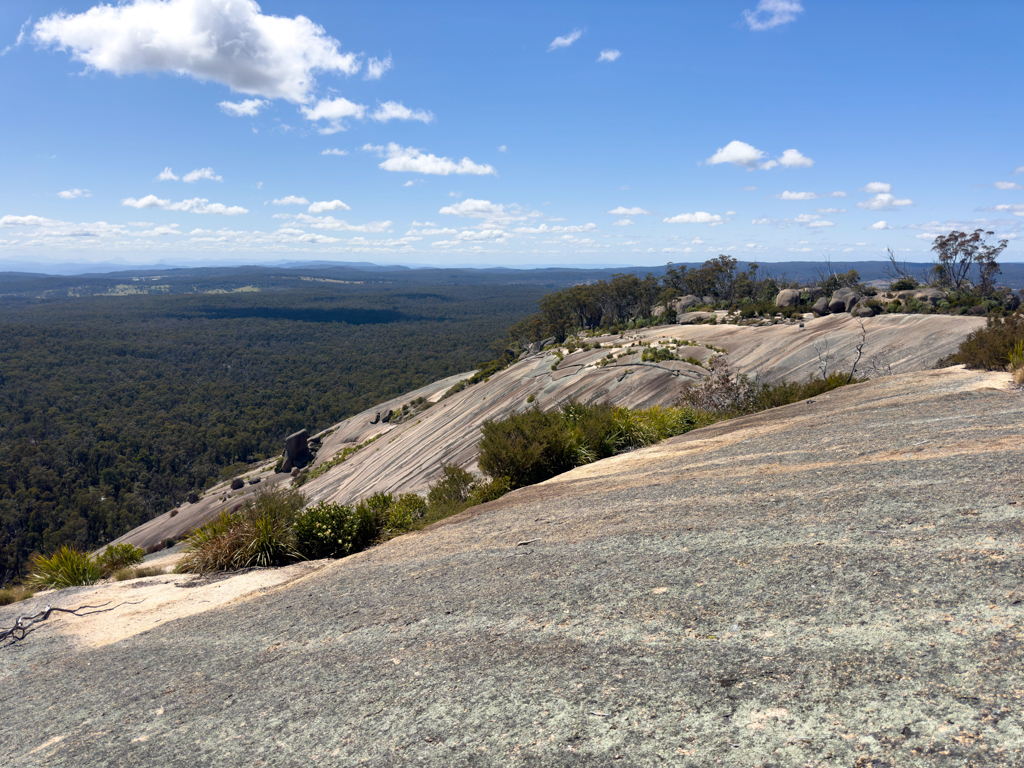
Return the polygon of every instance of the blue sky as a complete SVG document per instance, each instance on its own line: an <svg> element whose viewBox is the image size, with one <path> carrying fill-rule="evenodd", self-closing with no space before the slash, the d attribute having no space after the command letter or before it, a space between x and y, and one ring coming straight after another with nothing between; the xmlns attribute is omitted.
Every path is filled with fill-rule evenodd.
<svg viewBox="0 0 1024 768"><path fill-rule="evenodd" d="M39 268L58 262L229 264L312 259L471 266L640 265L702 261L721 253L758 261L879 259L889 247L906 260L928 261L931 239L952 229L990 228L1011 242L1002 259L1024 261L1024 103L1022 92L1024 2L749 0L705 2L253 2L249 0L138 0L116 4L6 0L0 6L0 269Z"/></svg>

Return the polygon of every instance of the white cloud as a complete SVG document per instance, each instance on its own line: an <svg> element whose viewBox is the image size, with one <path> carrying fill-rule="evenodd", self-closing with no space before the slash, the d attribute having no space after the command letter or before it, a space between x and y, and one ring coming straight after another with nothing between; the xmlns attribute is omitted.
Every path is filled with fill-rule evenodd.
<svg viewBox="0 0 1024 768"><path fill-rule="evenodd" d="M780 166L787 167L813 167L814 161L795 149L788 149L783 152L782 156L777 159Z"/></svg>
<svg viewBox="0 0 1024 768"><path fill-rule="evenodd" d="M836 225L833 222L824 220L811 222L807 226L810 228L814 228L831 227Z"/></svg>
<svg viewBox="0 0 1024 768"><path fill-rule="evenodd" d="M331 201L321 201L310 204L308 210L309 213L320 213L328 211L341 210L350 210L350 206L339 200L336 199Z"/></svg>
<svg viewBox="0 0 1024 768"><path fill-rule="evenodd" d="M810 192L791 192L787 190L778 195L779 199L790 201L803 201L815 199L819 197L816 193Z"/></svg>
<svg viewBox="0 0 1024 768"><path fill-rule="evenodd" d="M723 218L719 215L713 215L707 212L698 211L693 213L685 213L677 215L673 217L666 217L663 223L701 223L715 225L723 223Z"/></svg>
<svg viewBox="0 0 1024 768"><path fill-rule="evenodd" d="M0 226L34 226L34 227L58 225L65 223L59 221L33 215L24 216L10 215L6 215L0 218Z"/></svg>
<svg viewBox="0 0 1024 768"><path fill-rule="evenodd" d="M344 156L349 154L347 150L334 148L330 149L326 149L321 152L321 155L325 155Z"/></svg>
<svg viewBox="0 0 1024 768"><path fill-rule="evenodd" d="M889 193L891 190L891 184L880 182L870 182L860 189L863 191L872 194Z"/></svg>
<svg viewBox="0 0 1024 768"><path fill-rule="evenodd" d="M169 180L178 181L179 177L175 175L170 167L166 167L156 178L157 181L164 181Z"/></svg>
<svg viewBox="0 0 1024 768"><path fill-rule="evenodd" d="M568 47L578 40L583 34L582 30L576 28L568 35L556 37L549 46L548 50L549 52L559 48Z"/></svg>
<svg viewBox="0 0 1024 768"><path fill-rule="evenodd" d="M1014 172L1014 174L1017 174L1024 173L1024 165L1017 167Z"/></svg>
<svg viewBox="0 0 1024 768"><path fill-rule="evenodd" d="M272 205L309 205L307 198L291 195L272 200Z"/></svg>
<svg viewBox="0 0 1024 768"><path fill-rule="evenodd" d="M215 173L211 167L196 169L186 174L182 177L182 181L189 183L193 183L199 180L204 180L223 181L223 178Z"/></svg>
<svg viewBox="0 0 1024 768"><path fill-rule="evenodd" d="M601 51L597 61L600 62L613 62L621 56L621 52L615 49L606 49Z"/></svg>
<svg viewBox="0 0 1024 768"><path fill-rule="evenodd" d="M615 215L621 215L625 216L634 215L650 215L650 212L638 207L627 208L623 206L619 206L605 213Z"/></svg>
<svg viewBox="0 0 1024 768"><path fill-rule="evenodd" d="M735 140L728 143L725 147L719 148L717 152L705 161L711 165L726 163L731 163L753 169L758 166L767 153L741 141Z"/></svg>
<svg viewBox="0 0 1024 768"><path fill-rule="evenodd" d="M386 171L420 173L434 175L466 174L475 175L497 175L495 169L489 165L478 164L465 157L457 163L449 158L426 154L413 147L404 147L392 142L385 147L368 144L363 146L363 151L373 151L387 158L378 166Z"/></svg>
<svg viewBox="0 0 1024 768"><path fill-rule="evenodd" d="M844 198L847 196L847 193L843 191L835 191L828 194L829 197Z"/></svg>
<svg viewBox="0 0 1024 768"><path fill-rule="evenodd" d="M389 54L385 59L381 60L374 57L369 59L367 63L367 71L364 77L367 80L377 80L381 78L386 71L392 69L393 65L392 57Z"/></svg>
<svg viewBox="0 0 1024 768"><path fill-rule="evenodd" d="M92 193L88 190L84 190L75 188L74 189L62 191L58 193L58 196L63 199L74 199L82 197L91 197Z"/></svg>
<svg viewBox="0 0 1024 768"><path fill-rule="evenodd" d="M884 219L873 224L869 228L873 230L883 230L892 229Z"/></svg>
<svg viewBox="0 0 1024 768"><path fill-rule="evenodd" d="M249 213L248 209L240 206L228 206L218 203L209 203L208 199L195 198L172 204L169 200L160 199L153 195L148 195L141 199L127 198L122 201L122 205L139 209L148 208L161 208L165 210L187 212L199 214L238 215Z"/></svg>
<svg viewBox="0 0 1024 768"><path fill-rule="evenodd" d="M26 27L31 23L31 15L22 25L16 40L13 44L7 46L0 52L0 56L4 56L13 49L20 46L24 40Z"/></svg>
<svg viewBox="0 0 1024 768"><path fill-rule="evenodd" d="M414 185L414 182L411 180L405 182L402 186L405 187L410 187Z"/></svg>
<svg viewBox="0 0 1024 768"><path fill-rule="evenodd" d="M507 146L503 144L497 148L497 151L502 153L506 153L507 151Z"/></svg>
<svg viewBox="0 0 1024 768"><path fill-rule="evenodd" d="M314 228L341 231L349 231L369 233L378 233L387 231L392 225L392 221L372 222L361 225L352 225L343 220L336 219L332 216L322 216L316 217L305 214L290 215L286 214L276 214L274 218L288 218Z"/></svg>
<svg viewBox="0 0 1024 768"><path fill-rule="evenodd" d="M489 201L469 198L453 205L443 207L439 210L440 214L482 218L499 217L505 215L505 210L503 204L494 204Z"/></svg>
<svg viewBox="0 0 1024 768"><path fill-rule="evenodd" d="M1006 211L1024 211L1024 204L1000 204L995 206L987 210L990 210L999 212Z"/></svg>
<svg viewBox="0 0 1024 768"><path fill-rule="evenodd" d="M229 115L237 117L254 117L258 114L260 110L269 105L270 102L260 99L250 99L239 102L222 101L218 105L222 111Z"/></svg>
<svg viewBox="0 0 1024 768"><path fill-rule="evenodd" d="M386 122L393 119L404 120L414 120L426 123L431 122L434 118L433 114L428 111L420 110L411 110L399 102L389 101L380 105L373 113L369 115L370 119L380 122Z"/></svg>
<svg viewBox="0 0 1024 768"><path fill-rule="evenodd" d="M596 230L596 224L592 223L584 225L554 226L550 227L546 224L542 224L537 227L518 227L515 231L519 233L526 234L561 233L578 233Z"/></svg>
<svg viewBox="0 0 1024 768"><path fill-rule="evenodd" d="M1003 191L1024 189L1021 185L1013 182L1008 182L1000 181L994 183L994 187L998 189Z"/></svg>
<svg viewBox="0 0 1024 768"><path fill-rule="evenodd" d="M846 213L846 210L832 207L828 208L820 208L816 209L818 213L827 214L842 213Z"/></svg>
<svg viewBox="0 0 1024 768"><path fill-rule="evenodd" d="M794 21L799 13L804 10L799 0L760 0L754 11L744 10L743 15L748 26L751 30L760 31L771 29Z"/></svg>
<svg viewBox="0 0 1024 768"><path fill-rule="evenodd" d="M821 216L817 214L808 214L804 213L797 216L793 221L797 223L806 223L817 220L821 218Z"/></svg>
<svg viewBox="0 0 1024 768"><path fill-rule="evenodd" d="M323 135L328 135L346 130L343 120L349 118L363 119L366 111L365 105L357 104L341 97L330 99L323 99L319 101L312 107L302 107L302 112L305 117L312 122L316 122L320 120L327 120L330 124L326 127L317 129Z"/></svg>
<svg viewBox="0 0 1024 768"><path fill-rule="evenodd" d="M310 101L315 84L314 71L354 74L362 67L358 55L339 51L339 42L303 15L292 18L262 14L255 0L136 0L132 4L98 5L79 15L60 12L41 19L34 27L33 39L41 45L71 51L74 58L84 62L89 69L122 75L146 72L168 72L221 83L241 93L304 104Z"/></svg>
<svg viewBox="0 0 1024 768"><path fill-rule="evenodd" d="M909 199L897 199L893 195L886 193L879 193L867 201L857 203L858 208L869 210L884 210L911 205L913 201Z"/></svg>
<svg viewBox="0 0 1024 768"><path fill-rule="evenodd" d="M627 218L613 222L612 226L624 226L633 225L634 222Z"/></svg>

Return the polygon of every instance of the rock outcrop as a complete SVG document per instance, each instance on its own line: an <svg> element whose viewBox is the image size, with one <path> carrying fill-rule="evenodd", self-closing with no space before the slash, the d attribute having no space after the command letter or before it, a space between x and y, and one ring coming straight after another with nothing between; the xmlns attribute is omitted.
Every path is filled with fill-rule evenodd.
<svg viewBox="0 0 1024 768"><path fill-rule="evenodd" d="M844 287L836 291L829 302L828 307L831 313L836 313L851 312L858 302L864 297L853 289Z"/></svg>
<svg viewBox="0 0 1024 768"><path fill-rule="evenodd" d="M775 303L777 307L784 308L797 307L800 303L800 298L801 294L799 290L789 289L784 289L777 295Z"/></svg>
<svg viewBox="0 0 1024 768"><path fill-rule="evenodd" d="M816 316L821 317L830 314L829 301L824 297L822 297L817 299L811 310Z"/></svg>
<svg viewBox="0 0 1024 768"><path fill-rule="evenodd" d="M301 468L313 460L314 456L308 446L309 433L305 428L288 436L285 443L284 460L281 467L281 472L289 472L294 468Z"/></svg>

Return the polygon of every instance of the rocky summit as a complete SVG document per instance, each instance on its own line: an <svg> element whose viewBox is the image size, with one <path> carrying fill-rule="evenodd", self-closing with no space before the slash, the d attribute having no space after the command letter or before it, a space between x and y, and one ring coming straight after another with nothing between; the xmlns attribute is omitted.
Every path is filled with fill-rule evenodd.
<svg viewBox="0 0 1024 768"><path fill-rule="evenodd" d="M1020 765L1024 760L1021 676L1024 520L1024 400L1007 375L952 368L878 378L796 404L704 428L654 446L582 467L348 558L211 578L176 575L58 593L61 606L99 605L115 609L78 618L57 614L0 651L0 760L6 765L541 765L819 766ZM0 608L2 626L55 596Z"/></svg>

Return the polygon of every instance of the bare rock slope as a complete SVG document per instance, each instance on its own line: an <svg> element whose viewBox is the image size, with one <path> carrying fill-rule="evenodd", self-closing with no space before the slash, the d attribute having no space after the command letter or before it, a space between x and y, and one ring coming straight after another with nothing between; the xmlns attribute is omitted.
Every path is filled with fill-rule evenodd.
<svg viewBox="0 0 1024 768"><path fill-rule="evenodd" d="M735 369L767 380L804 379L827 370L850 370L857 357L857 345L864 343L858 369L861 375L878 375L930 369L939 358L952 353L968 333L984 325L984 319L952 316L888 315L858 320L846 315L833 315L796 324L762 326L708 325L665 325L642 330L623 337L609 336L591 340L601 348L573 352L560 361L553 350L531 355L483 382L443 399L446 390L471 374L451 377L378 405L319 434L324 443L310 469L322 473L302 487L309 500L348 503L376 492L425 492L445 462L476 470L481 425L488 419L499 419L535 405L546 410L575 397L585 402L604 401L631 408L673 404L683 387L706 375L704 368L678 359L649 364L642 361L643 344L664 345L677 340L676 356L706 363L711 357L725 352ZM263 482L232 491L226 482L208 491L198 503L182 505L117 539L148 548L189 531L224 510L239 507L247 495L281 482L292 483L288 474L274 474L272 461L247 473L245 480L259 479ZM426 402L385 423L379 417L421 399ZM343 450L365 445L340 464Z"/></svg>
<svg viewBox="0 0 1024 768"><path fill-rule="evenodd" d="M597 462L352 557L299 570L277 585L265 583L211 609L186 612L130 634L117 631L119 611L139 611L145 603L86 618L55 617L17 644L0 648L0 762L6 765L477 765L1010 766L1024 761L1024 723L1021 715L1024 513L1024 400L1006 376L953 369L879 378L805 402L698 430L654 447ZM103 602L95 590L66 596L72 604ZM0 626L25 608L0 607ZM111 628L105 644L96 621Z"/></svg>

